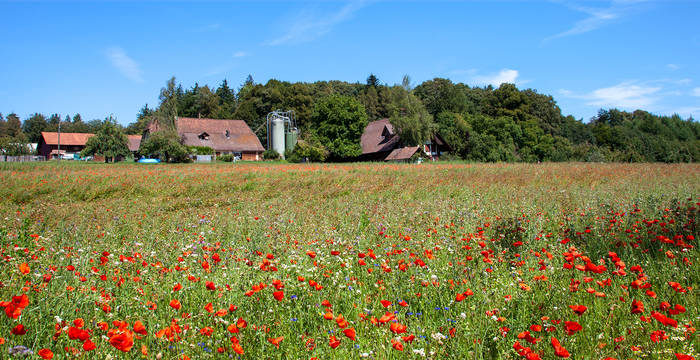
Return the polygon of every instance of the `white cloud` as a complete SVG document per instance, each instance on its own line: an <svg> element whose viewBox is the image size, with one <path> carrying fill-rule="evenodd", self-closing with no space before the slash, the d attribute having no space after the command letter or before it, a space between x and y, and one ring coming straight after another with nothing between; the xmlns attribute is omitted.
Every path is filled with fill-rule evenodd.
<svg viewBox="0 0 700 360"><path fill-rule="evenodd" d="M692 106L688 107L685 107L679 108L671 112L671 113L676 114L684 118L693 117L697 119L698 116L700 116L700 106Z"/></svg>
<svg viewBox="0 0 700 360"><path fill-rule="evenodd" d="M548 37L542 41L545 42L559 38L575 35L583 34L592 31L596 30L614 21L622 18L638 8L633 5L635 5L650 1L651 0L613 0L609 2L609 6L604 8L592 8L583 6L579 6L574 3L566 2L565 5L570 8L588 15L588 16L574 23L570 29Z"/></svg>
<svg viewBox="0 0 700 360"><path fill-rule="evenodd" d="M365 6L367 0L355 0L350 2L334 13L316 17L304 16L299 20L291 25L287 33L277 38L266 43L271 46L296 44L311 41L331 31L334 26L352 17L355 12Z"/></svg>
<svg viewBox="0 0 700 360"><path fill-rule="evenodd" d="M692 90L692 94L693 96L700 97L700 87L697 87Z"/></svg>
<svg viewBox="0 0 700 360"><path fill-rule="evenodd" d="M629 81L608 87L597 89L586 94L578 95L568 90L560 90L561 94L568 97L586 100L587 105L603 107L616 107L632 109L638 109L642 108L647 109L654 105L659 96L659 91L663 88L660 86L656 86L635 82Z"/></svg>
<svg viewBox="0 0 700 360"><path fill-rule="evenodd" d="M480 85L494 85L492 86L497 87L504 83L511 83L515 84L520 73L516 70L510 69L502 69L497 73L493 74L473 76L472 79L473 82Z"/></svg>
<svg viewBox="0 0 700 360"><path fill-rule="evenodd" d="M244 57L249 56L249 53L245 51L238 51L233 54L234 59L235 58L240 58Z"/></svg>
<svg viewBox="0 0 700 360"><path fill-rule="evenodd" d="M107 57L115 68L125 76L129 79L136 82L143 82L142 73L139 64L127 55L123 49L119 47L114 47L107 49L106 54Z"/></svg>
<svg viewBox="0 0 700 360"><path fill-rule="evenodd" d="M680 69L680 66L676 64L670 63L666 65L667 68L672 71L675 71Z"/></svg>

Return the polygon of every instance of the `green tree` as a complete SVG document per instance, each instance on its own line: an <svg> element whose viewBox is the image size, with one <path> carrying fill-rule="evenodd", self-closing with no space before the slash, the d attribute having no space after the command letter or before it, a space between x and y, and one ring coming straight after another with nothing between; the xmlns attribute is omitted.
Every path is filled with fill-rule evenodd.
<svg viewBox="0 0 700 360"><path fill-rule="evenodd" d="M219 99L219 104L218 111L215 117L222 119L232 119L233 115L236 105L236 99L235 94L233 89L229 88L228 84L225 78L217 89L216 94Z"/></svg>
<svg viewBox="0 0 700 360"><path fill-rule="evenodd" d="M153 120L157 122L158 126L164 129L168 129L174 131L176 130L176 118L178 115L178 100L177 89L175 83L175 77L171 77L167 82L165 87L161 89L159 98L160 102L160 105Z"/></svg>
<svg viewBox="0 0 700 360"><path fill-rule="evenodd" d="M129 124L125 130L128 135L141 135L146 130L153 119L156 111L148 107L148 103L142 107L137 115L137 118L135 122Z"/></svg>
<svg viewBox="0 0 700 360"><path fill-rule="evenodd" d="M407 146L411 146L422 145L433 136L436 130L436 126L433 121L433 116L429 114L420 100L414 95L402 87L396 86L391 89L393 96L393 100L390 109L390 121L399 136L402 143Z"/></svg>
<svg viewBox="0 0 700 360"><path fill-rule="evenodd" d="M22 126L22 129L25 134L30 142L38 142L41 137L41 131L47 131L49 125L44 115L38 113L34 113L29 119L25 120ZM9 121L11 114L8 117L8 128L9 126Z"/></svg>
<svg viewBox="0 0 700 360"><path fill-rule="evenodd" d="M6 136L7 127L7 123L2 114L1 112L0 115L0 137Z"/></svg>
<svg viewBox="0 0 700 360"><path fill-rule="evenodd" d="M378 78L372 73L368 76L368 77L366 81L367 86L376 88L376 87L380 86L380 82Z"/></svg>
<svg viewBox="0 0 700 360"><path fill-rule="evenodd" d="M195 98L195 108L197 113L197 117L211 118L215 118L219 111L219 99L217 95L206 85L200 88Z"/></svg>
<svg viewBox="0 0 700 360"><path fill-rule="evenodd" d="M333 95L320 100L316 105L312 117L312 122L319 125L317 133L320 141L329 152L330 158L337 160L350 158L359 156L362 152L360 141L361 136L368 122L365 110L361 103L355 99L347 96Z"/></svg>
<svg viewBox="0 0 700 360"><path fill-rule="evenodd" d="M5 134L10 137L18 137L22 132L22 125L19 117L14 113L10 113L7 117L6 123ZM36 141L31 141L34 142Z"/></svg>
<svg viewBox="0 0 700 360"><path fill-rule="evenodd" d="M113 162L119 157L127 157L130 153L128 146L128 139L121 128L112 117L105 119L100 128L93 137L89 138L84 149L81 152L81 156L96 155L105 156L105 162L111 161Z"/></svg>
<svg viewBox="0 0 700 360"><path fill-rule="evenodd" d="M175 131L166 129L149 134L142 142L139 151L140 153L149 157L156 158L169 162L183 162L187 160L188 151L186 147L181 143L180 139Z"/></svg>

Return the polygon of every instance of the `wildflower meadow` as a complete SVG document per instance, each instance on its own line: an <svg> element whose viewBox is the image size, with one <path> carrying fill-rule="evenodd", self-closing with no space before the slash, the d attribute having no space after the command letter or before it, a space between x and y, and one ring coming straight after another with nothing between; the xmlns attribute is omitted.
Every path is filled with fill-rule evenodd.
<svg viewBox="0 0 700 360"><path fill-rule="evenodd" d="M0 164L0 271L0 358L87 359L339 359L358 358L381 359L698 359L700 310L698 237L700 214L700 166L693 164L468 164L464 163L404 164L162 164L164 165L60 163Z"/></svg>

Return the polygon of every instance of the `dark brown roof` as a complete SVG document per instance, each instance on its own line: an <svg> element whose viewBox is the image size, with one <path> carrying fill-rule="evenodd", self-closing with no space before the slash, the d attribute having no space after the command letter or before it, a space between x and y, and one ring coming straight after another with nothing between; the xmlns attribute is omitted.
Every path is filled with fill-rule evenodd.
<svg viewBox="0 0 700 360"><path fill-rule="evenodd" d="M411 158L418 150L420 146L415 146L413 147L408 147L398 148L392 151L385 159L385 161L396 161L407 160Z"/></svg>
<svg viewBox="0 0 700 360"><path fill-rule="evenodd" d="M72 145L85 146L87 141L91 137L95 135L91 133L68 133L62 132L60 137L60 141L61 145ZM58 132L40 132L43 138L45 143L49 145L58 145Z"/></svg>
<svg viewBox="0 0 700 360"><path fill-rule="evenodd" d="M133 152L138 151L140 144L142 136L140 135L128 135L128 146L129 150Z"/></svg>
<svg viewBox="0 0 700 360"><path fill-rule="evenodd" d="M365 129L361 137L362 154L369 154L379 152L387 152L393 150L395 146L397 146L399 138L388 119L374 121L369 123Z"/></svg>
<svg viewBox="0 0 700 360"><path fill-rule="evenodd" d="M249 152L262 152L265 150L260 142L258 138L243 120L226 120L199 118L193 118L177 117L177 129L178 135L182 138L185 145L192 146L206 146L218 151ZM149 125L149 131L152 132L159 130L157 124L153 123ZM200 137L204 133L209 136Z"/></svg>

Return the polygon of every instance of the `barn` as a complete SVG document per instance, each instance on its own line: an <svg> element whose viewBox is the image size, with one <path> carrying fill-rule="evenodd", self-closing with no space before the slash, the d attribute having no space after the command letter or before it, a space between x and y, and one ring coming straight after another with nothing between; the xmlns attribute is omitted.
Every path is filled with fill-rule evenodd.
<svg viewBox="0 0 700 360"><path fill-rule="evenodd" d="M231 154L238 156L243 160L249 160L251 161L262 160L262 154L265 150L260 141L244 120L228 120L201 118L196 118L176 117L176 130L184 145L189 146L196 146L209 147L213 149L216 155ZM157 123L151 123L145 133L144 140L149 133L157 131L158 127Z"/></svg>
<svg viewBox="0 0 700 360"><path fill-rule="evenodd" d="M43 156L47 159L54 159L59 157L64 158L72 158L79 154L85 147L88 139L96 134L90 133L72 133L60 132L60 152L58 148L59 136L58 132L42 132L41 137L37 146L38 150L38 154ZM128 135L128 149L135 155L139 148L141 139L141 135Z"/></svg>
<svg viewBox="0 0 700 360"><path fill-rule="evenodd" d="M402 146L399 136L388 119L383 119L371 122L366 127L361 137L361 142L362 154L359 159L362 161L408 161L415 153L420 152L427 158L433 160L438 160L443 152L450 151L450 146L437 134L420 146Z"/></svg>

